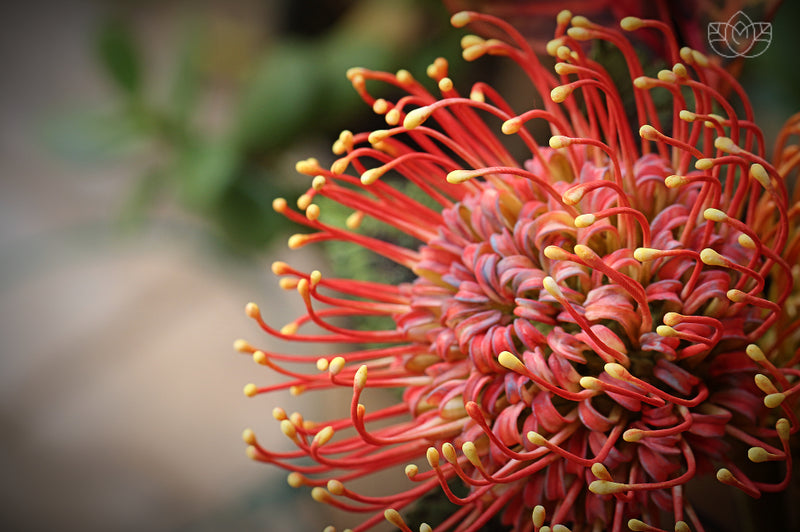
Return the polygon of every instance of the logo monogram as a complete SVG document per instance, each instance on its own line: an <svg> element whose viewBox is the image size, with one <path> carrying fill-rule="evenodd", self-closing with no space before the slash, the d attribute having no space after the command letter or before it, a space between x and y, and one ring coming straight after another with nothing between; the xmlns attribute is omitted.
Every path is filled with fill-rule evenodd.
<svg viewBox="0 0 800 532"><path fill-rule="evenodd" d="M736 11L727 22L711 22L708 26L708 41L711 49L720 56L727 58L734 58L738 57L753 58L763 54L771 43L772 35L772 24L767 22L753 22L743 11Z"/></svg>

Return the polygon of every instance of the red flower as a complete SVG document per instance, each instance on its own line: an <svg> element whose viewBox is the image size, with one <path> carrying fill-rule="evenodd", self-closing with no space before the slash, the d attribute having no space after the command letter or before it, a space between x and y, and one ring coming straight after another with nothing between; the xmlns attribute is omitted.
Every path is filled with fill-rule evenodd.
<svg viewBox="0 0 800 532"><path fill-rule="evenodd" d="M272 266L284 288L298 289L308 313L279 330L263 322L255 303L246 310L268 334L288 341L363 344L318 359L263 351L239 340L236 348L291 379L280 386L245 386L247 396L287 388L298 394L341 386L353 389L349 418L313 423L278 409L273 414L298 450L282 454L261 447L250 429L244 435L251 458L290 470L290 485L311 487L314 499L345 509L374 514L354 530L366 530L384 518L409 531L398 512L438 486L457 507L435 530L478 530L495 515L516 529L543 531L546 514L556 530L654 530L663 518L675 523L675 531L703 529L683 490L688 480L707 472L753 496L787 487L792 464L788 438L799 429L795 410L800 389L800 289L800 191L790 201L786 178L800 166L800 149L787 143L788 135L800 133L800 114L787 124L770 163L746 96L730 75L694 50L679 47L663 22L626 18L621 27L660 36L674 67L648 78L623 34L563 12L548 51L558 59L553 77L515 30L500 19L464 11L451 18L457 28L473 21L492 24L507 34L507 42L468 35L461 41L465 60L496 54L516 61L542 101L541 107L515 112L489 84L476 83L467 98L455 90L445 59L437 59L428 69L442 96L433 96L405 70L394 74L354 68L347 74L354 87L391 128L363 134L342 133L333 150L340 158L327 170L312 159L298 163L298 171L313 177L312 187L297 201L302 215L278 198L274 209L313 230L289 239L290 248L335 238L363 246L411 270L417 279L398 286L303 273L280 261ZM578 41L601 38L619 47L631 72L637 132L629 127L629 112L604 69L584 55ZM396 493L368 496L349 490L350 480L401 465L412 483ZM368 216L419 241L412 249L359 232L360 219ZM773 484L749 478L740 465L749 462L784 461L785 478ZM394 406L372 411L361 397L366 388L400 388L404 395ZM331 226L315 201L320 195L353 210L345 227ZM389 316L395 325L385 330L355 330L340 325L339 317ZM738 101L730 103L704 81L719 75L731 83ZM407 94L392 102L371 96L374 82L388 83ZM431 200L423 203L400 191L391 176L412 182ZM528 128L535 121L550 127L549 147L542 147ZM672 113L660 116L650 92L672 99ZM315 362L318 372L300 373L281 365L285 362ZM499 130L517 143L515 152L500 140ZM466 495L450 491L454 481L467 487ZM527 150L524 163L514 153Z"/></svg>

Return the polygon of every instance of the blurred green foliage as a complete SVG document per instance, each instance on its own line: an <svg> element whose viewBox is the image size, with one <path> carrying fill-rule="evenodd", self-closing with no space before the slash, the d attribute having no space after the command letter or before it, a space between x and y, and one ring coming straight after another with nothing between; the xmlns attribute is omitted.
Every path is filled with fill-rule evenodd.
<svg viewBox="0 0 800 532"><path fill-rule="evenodd" d="M286 1L273 11L281 20L268 20L269 33L255 21L249 21L250 28L229 28L226 35L215 31L214 13L199 10L180 16L174 46L165 51L146 47L144 33L122 1L100 26L93 41L97 63L115 94L109 106L73 110L54 122L49 129L50 144L63 155L82 162L134 161L142 169L121 217L128 224L142 223L158 203L176 203L184 210L208 222L209 229L228 247L239 252L262 249L274 236L286 236L288 222L273 212L270 204L275 196L297 197L308 185L306 177L294 175L293 160L320 155L319 146L331 145L341 128L375 127L375 118L344 77L349 66L394 70L400 65L413 65L422 70L434 57L457 50L457 36L446 30L447 13L439 3L420 0L324 0L311 3ZM241 30L260 35L261 41L237 55L227 38ZM208 128L203 117L211 114L221 91L224 95L222 123ZM154 75L152 63L166 59L169 66L166 75ZM158 9L152 4L141 9Z"/></svg>

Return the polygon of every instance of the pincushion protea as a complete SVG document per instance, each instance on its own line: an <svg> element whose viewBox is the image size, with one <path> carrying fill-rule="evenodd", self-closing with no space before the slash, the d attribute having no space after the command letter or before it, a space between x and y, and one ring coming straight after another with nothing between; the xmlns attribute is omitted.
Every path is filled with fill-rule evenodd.
<svg viewBox="0 0 800 532"><path fill-rule="evenodd" d="M291 486L309 486L314 500L372 515L354 530L366 530L384 519L410 531L399 513L424 494L440 487L456 507L434 530L478 530L494 516L516 530L699 530L703 528L683 489L692 478L707 472L754 497L787 487L792 467L789 439L798 429L799 362L800 206L797 188L790 200L786 179L800 164L800 149L787 143L800 129L799 115L781 133L772 163L766 159L764 141L744 92L727 73L690 48L679 49L664 23L627 17L621 27L659 34L669 49L673 67L648 78L624 35L563 11L548 52L556 58L555 77L541 65L525 41L508 23L485 15L462 11L451 18L457 28L474 21L493 24L508 35L507 42L468 35L461 40L465 60L496 54L515 60L543 102L540 108L515 112L491 86L478 82L465 98L454 89L445 59L437 59L427 70L442 96L433 96L405 70L392 74L355 68L347 74L358 93L392 127L367 133L343 132L333 149L340 157L328 170L310 158L296 167L314 180L294 211L283 198L274 201L275 210L313 230L290 238L289 247L340 239L369 249L413 271L416 280L397 286L301 272L280 261L272 265L284 288L297 289L308 312L279 330L264 322L254 302L245 310L267 333L287 341L341 343L344 350L318 359L260 350L240 339L235 348L290 379L281 385L244 387L248 397L282 388L298 393L352 387L350 417L314 423L278 408L272 413L297 450L277 453L262 447L250 429L243 433L251 458L287 469ZM629 125L629 113L605 69L586 56L580 40L605 39L619 48L630 70L639 138ZM402 465L411 484L394 494L364 495L349 489L350 480ZM373 218L420 241L413 249L359 232L362 217ZM401 402L373 412L362 401L363 390L376 387L402 389ZM391 316L394 325L386 330L357 330L341 326L340 316ZM344 228L328 224L315 200L319 195L353 210ZM773 484L755 477L749 462L783 461L784 478ZM376 82L389 83L406 94L393 102L374 98L367 88ZM437 207L425 206L397 188L398 175L417 186ZM725 76L740 102L729 103L704 80ZM528 128L535 119L551 127L550 147L540 146ZM522 162L506 148L500 133L518 139L529 153ZM672 114L659 116L650 91L671 95ZM316 363L316 371L302 373L286 368L286 362Z"/></svg>

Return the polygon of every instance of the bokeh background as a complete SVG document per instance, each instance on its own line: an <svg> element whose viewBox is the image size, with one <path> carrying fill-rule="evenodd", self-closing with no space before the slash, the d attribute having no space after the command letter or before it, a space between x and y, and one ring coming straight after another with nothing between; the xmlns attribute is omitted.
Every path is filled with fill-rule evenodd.
<svg viewBox="0 0 800 532"><path fill-rule="evenodd" d="M359 130L379 125L360 104L343 74L350 65L392 70L404 67L422 76L425 66L439 54L451 58L457 81L477 74L457 61L459 33L447 28L447 11L439 2L424 0L261 0L145 1L33 0L0 6L0 390L0 530L166 530L318 530L332 519L326 508L287 486L283 472L253 463L245 457L240 431L251 425L271 445L289 447L270 415L275 404L321 418L326 410L310 397L288 400L285 395L247 399L240 391L246 382L267 383L272 377L230 347L239 336L270 346L242 312L246 301L258 301L267 320L278 325L302 311L295 294L280 292L267 266L280 257L305 270L328 266L331 258L320 250L287 251L284 240L293 230L271 212L271 199L279 194L293 199L307 184L294 170L295 161L312 155L330 162L330 145L343 127ZM764 56L743 63L744 78L771 139L786 116L799 109L797 2L788 2L774 20L774 45ZM504 71L488 70L503 83Z"/></svg>

